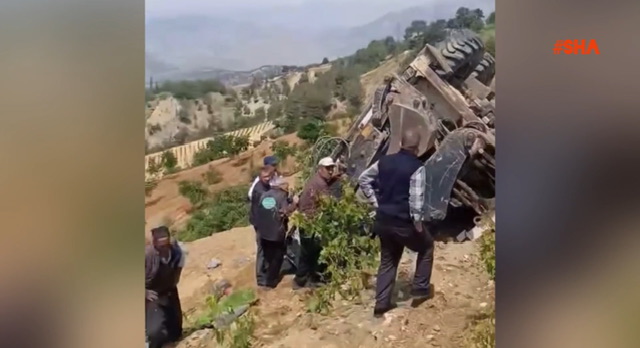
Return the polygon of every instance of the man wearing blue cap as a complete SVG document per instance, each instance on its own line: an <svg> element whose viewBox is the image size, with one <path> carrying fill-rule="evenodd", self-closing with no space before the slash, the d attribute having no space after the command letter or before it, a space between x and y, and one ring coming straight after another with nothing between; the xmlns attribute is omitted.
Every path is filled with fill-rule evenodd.
<svg viewBox="0 0 640 348"><path fill-rule="evenodd" d="M263 193L255 210L254 221L264 255L265 271L264 283L260 285L266 288L275 288L278 284L285 256L287 249L286 240L288 228L288 216L296 209L297 203L297 198L289 199L288 184L283 178L276 178L272 180L269 190Z"/></svg>
<svg viewBox="0 0 640 348"><path fill-rule="evenodd" d="M277 157L273 156L266 156L263 160L263 166L266 167L271 167L274 169L274 173L273 178L274 179L280 176L277 169L278 161ZM253 190L259 180L259 174L254 180L248 192L248 199L251 200Z"/></svg>
<svg viewBox="0 0 640 348"><path fill-rule="evenodd" d="M268 156L263 159L263 167L260 174L254 180L248 192L248 200L251 206L250 211L250 221L253 226L256 233L256 281L259 286L264 286L266 279L266 265L264 259L264 253L256 225L253 220L255 213L256 206L260 199L260 196L265 192L269 190L269 183L273 181L276 177L280 177L277 172L278 159L274 156Z"/></svg>

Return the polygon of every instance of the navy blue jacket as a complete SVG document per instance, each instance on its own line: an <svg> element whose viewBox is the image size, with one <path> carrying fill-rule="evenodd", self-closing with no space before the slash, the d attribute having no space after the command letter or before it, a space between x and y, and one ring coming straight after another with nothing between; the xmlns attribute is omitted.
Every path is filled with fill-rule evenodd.
<svg viewBox="0 0 640 348"><path fill-rule="evenodd" d="M411 152L405 150L401 150L397 153L384 156L378 161L378 177L379 191L377 196L378 204L376 215L380 221L387 221L393 223L412 223L410 212L409 199L410 179L414 172L424 164Z"/></svg>

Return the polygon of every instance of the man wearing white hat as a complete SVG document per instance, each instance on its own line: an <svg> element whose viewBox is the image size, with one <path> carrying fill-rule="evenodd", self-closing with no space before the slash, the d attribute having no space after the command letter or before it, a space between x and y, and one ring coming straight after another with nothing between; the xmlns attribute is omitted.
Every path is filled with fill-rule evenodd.
<svg viewBox="0 0 640 348"><path fill-rule="evenodd" d="M318 199L321 195L331 195L330 184L334 178L334 173L336 164L331 157L324 157L318 163L318 168L316 174L311 177L305 185L299 199L299 211L308 217L313 217L316 212ZM318 240L311 236L306 236L304 230L300 230L300 252L298 265L293 284L295 289L306 287L317 287L320 282L319 267L318 262L321 250L321 247Z"/></svg>

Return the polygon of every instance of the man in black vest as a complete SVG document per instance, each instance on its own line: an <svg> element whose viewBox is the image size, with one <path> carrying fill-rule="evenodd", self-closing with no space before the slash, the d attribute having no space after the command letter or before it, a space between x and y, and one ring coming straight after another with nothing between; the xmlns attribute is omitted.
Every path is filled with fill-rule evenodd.
<svg viewBox="0 0 640 348"><path fill-rule="evenodd" d="M146 246L145 250L146 318L146 331L149 348L161 348L165 344L178 341L182 335L182 312L177 287L184 264L184 252L176 242L171 240L168 227L162 226L151 230L153 244Z"/></svg>
<svg viewBox="0 0 640 348"><path fill-rule="evenodd" d="M414 300L412 305L416 306L430 297L431 293L430 281L433 261L433 239L422 223L422 212L412 207L421 207L421 202L417 203L422 193L417 189L425 186L419 184L420 177L424 182L423 171L423 163L418 159L417 154L420 142L420 134L414 130L410 129L404 132L402 139L401 150L397 153L382 157L378 163L378 173L377 177L379 186L377 201L378 205L373 229L374 233L381 238L381 262L378 272L376 290L376 303L374 309L374 316L379 317L397 306L391 302L391 296L396 278L398 265L405 247L418 253L414 278L411 294Z"/></svg>

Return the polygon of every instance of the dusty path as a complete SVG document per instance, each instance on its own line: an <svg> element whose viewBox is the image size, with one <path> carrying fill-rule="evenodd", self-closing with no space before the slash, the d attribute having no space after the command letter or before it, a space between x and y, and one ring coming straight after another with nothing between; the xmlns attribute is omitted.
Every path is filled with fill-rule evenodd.
<svg viewBox="0 0 640 348"><path fill-rule="evenodd" d="M260 302L257 306L257 327L255 333L259 347L315 348L320 347L350 348L355 347L464 347L462 334L471 317L478 314L484 306L493 301L493 286L485 272L476 265L476 251L473 241L460 244L437 242L434 271L432 280L436 290L435 298L417 308L411 308L401 301L407 297L414 265L412 253L405 252L397 285L399 308L389 313L385 319L372 318L373 290L365 291L362 304L339 303L328 317L305 313L304 293L294 292L291 288L291 276L286 277L277 289L259 294ZM187 317L202 303L205 296L210 293L211 285L216 279L227 279L237 288L254 288L255 235L251 227L235 229L187 244L189 257L179 289ZM208 336L200 332L182 342L179 348L216 347L215 342ZM212 257L222 260L222 266L208 271L206 266Z"/></svg>

